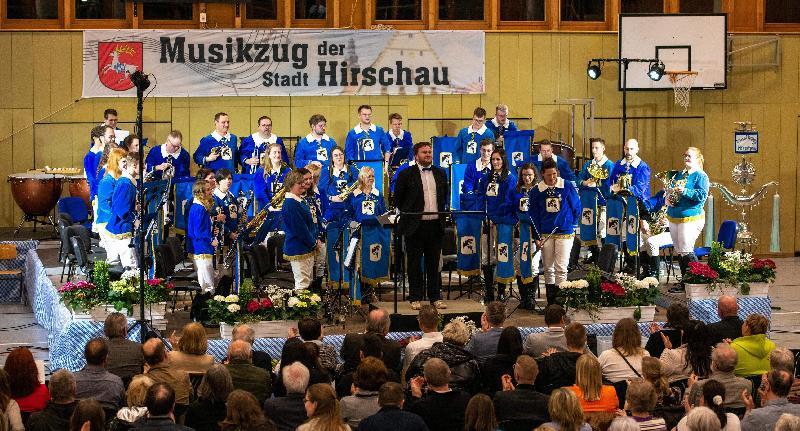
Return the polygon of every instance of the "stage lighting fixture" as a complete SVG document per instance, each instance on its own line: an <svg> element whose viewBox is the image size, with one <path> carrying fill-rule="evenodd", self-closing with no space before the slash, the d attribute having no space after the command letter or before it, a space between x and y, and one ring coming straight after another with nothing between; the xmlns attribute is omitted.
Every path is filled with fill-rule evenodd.
<svg viewBox="0 0 800 431"><path fill-rule="evenodd" d="M659 61L657 62L650 63L650 65L647 73L650 79L654 81L659 81L663 76L665 72L665 66L663 62Z"/></svg>
<svg viewBox="0 0 800 431"><path fill-rule="evenodd" d="M593 64L590 62L587 68L587 74L590 79L595 80L599 78L601 74L601 71L599 61L597 64Z"/></svg>

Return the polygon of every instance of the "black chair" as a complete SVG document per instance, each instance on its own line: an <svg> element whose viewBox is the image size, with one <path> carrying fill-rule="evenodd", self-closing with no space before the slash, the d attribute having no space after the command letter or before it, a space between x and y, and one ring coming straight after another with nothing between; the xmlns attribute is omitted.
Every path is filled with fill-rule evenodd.
<svg viewBox="0 0 800 431"><path fill-rule="evenodd" d="M61 217L57 223L58 227L61 245L59 255L59 259L62 263L62 271L60 279L60 282L64 283L64 275L67 274L67 280L69 280L73 271L75 262L75 258L70 239L70 224Z"/></svg>
<svg viewBox="0 0 800 431"><path fill-rule="evenodd" d="M175 273L175 263L171 248L166 244L162 244L156 247L156 276L174 284L171 310L174 312L177 305L178 292L188 292L191 300L194 301L194 293L200 293L201 288L195 277L180 275Z"/></svg>
<svg viewBox="0 0 800 431"><path fill-rule="evenodd" d="M442 246L442 272L447 271L448 273L447 298L449 301L450 297L452 282L452 272L457 269L457 240L455 228L449 227L444 229L444 236ZM459 294L462 294L462 287L460 275L458 280Z"/></svg>
<svg viewBox="0 0 800 431"><path fill-rule="evenodd" d="M251 273L255 287L260 288L272 283L276 284L282 287L290 288L294 288L294 279L292 273L283 271L278 271L277 266L277 256L267 247L263 245L257 245L250 250L248 254L248 261L251 267Z"/></svg>
<svg viewBox="0 0 800 431"><path fill-rule="evenodd" d="M172 251L174 260L178 264L180 264L183 269L185 269L186 253L181 238L172 236L165 239L164 243L168 245Z"/></svg>
<svg viewBox="0 0 800 431"><path fill-rule="evenodd" d="M285 239L285 234L281 233L277 233L272 235L271 235L267 242L267 249L272 259L271 260L272 263L271 272L282 270L290 270L290 262L284 258L283 251L283 247Z"/></svg>
<svg viewBox="0 0 800 431"><path fill-rule="evenodd" d="M75 263L77 267L84 275L88 276L93 267L93 263L88 256L88 249L83 239L79 236L70 236L70 243L71 243L75 258Z"/></svg>
<svg viewBox="0 0 800 431"><path fill-rule="evenodd" d="M614 273L614 269L618 255L618 250L616 245L608 243L603 245L597 260L597 267L602 271L606 273ZM572 281L586 278L588 274L588 270L576 270L568 273L568 280Z"/></svg>

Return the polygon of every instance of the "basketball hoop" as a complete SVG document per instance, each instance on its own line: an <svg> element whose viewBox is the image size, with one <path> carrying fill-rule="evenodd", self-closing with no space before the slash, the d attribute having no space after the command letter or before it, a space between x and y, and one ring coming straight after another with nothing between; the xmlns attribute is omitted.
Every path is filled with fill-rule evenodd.
<svg viewBox="0 0 800 431"><path fill-rule="evenodd" d="M690 93L698 73L697 71L666 71L674 91L674 98L675 104L679 105L687 110L690 104Z"/></svg>

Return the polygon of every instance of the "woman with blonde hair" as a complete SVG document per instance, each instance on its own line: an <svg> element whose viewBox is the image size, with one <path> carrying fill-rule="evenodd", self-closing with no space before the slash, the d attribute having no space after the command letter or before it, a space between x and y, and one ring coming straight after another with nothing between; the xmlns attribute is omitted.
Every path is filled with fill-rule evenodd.
<svg viewBox="0 0 800 431"><path fill-rule="evenodd" d="M213 236L210 211L213 206L213 184L205 180L197 179L192 187L193 201L189 211L187 233L187 252L193 256L199 284L204 293L213 292L216 286L216 274L213 267L213 258L218 242Z"/></svg>
<svg viewBox="0 0 800 431"><path fill-rule="evenodd" d="M270 420L266 418L260 405L254 395L249 392L242 390L235 390L230 393L225 403L226 409L226 415L223 421L219 422L219 429L223 431L275 431L276 427Z"/></svg>
<svg viewBox="0 0 800 431"><path fill-rule="evenodd" d="M351 431L349 425L345 424L341 416L339 402L333 389L330 384L317 383L309 387L304 398L304 406L309 420L298 427L296 431Z"/></svg>
<svg viewBox="0 0 800 431"><path fill-rule="evenodd" d="M612 383L616 383L625 380L641 377L642 359L650 355L642 346L641 333L637 324L631 317L620 320L615 327L612 338L612 348L601 353L598 358L604 378Z"/></svg>
<svg viewBox="0 0 800 431"><path fill-rule="evenodd" d="M698 261L694 251L694 245L705 224L704 204L708 196L710 183L708 175L703 171L704 158L700 150L695 147L688 147L683 156L685 166L683 170L671 174L670 183L674 185L670 190L666 190L665 201L667 208L667 217L675 253L679 255L679 261L682 277L686 274L690 262ZM672 292L679 292L684 290L682 281L679 286L670 290Z"/></svg>
<svg viewBox="0 0 800 431"><path fill-rule="evenodd" d="M372 292L372 287L386 279L377 277L369 278L364 275L364 267L360 264L370 257L368 253L374 244L379 244L384 253L388 253L390 246L390 231L380 226L377 217L386 212L383 194L375 186L375 172L372 167L364 166L359 172L357 186L350 199L350 208L354 220L362 225L362 238L366 238L367 230L370 231L373 242L367 243L363 240L357 253L361 257L357 273L360 278L360 284L351 288L351 298L355 300L361 300L363 295L365 303L377 302L377 298ZM384 264L381 268L384 275L388 276L389 258L384 258L372 263L377 266ZM362 286L368 286L368 289L362 289ZM362 248L366 243L367 249Z"/></svg>
<svg viewBox="0 0 800 431"><path fill-rule="evenodd" d="M148 389L155 383L151 378L143 374L140 374L133 377L126 392L127 406L122 408L118 411L114 420L121 422L126 425L119 427L125 429L129 428L131 424L141 418L146 416L147 412L147 408L145 404L146 396Z"/></svg>
<svg viewBox="0 0 800 431"><path fill-rule="evenodd" d="M208 341L205 329L201 324L194 322L190 322L184 326L182 334L178 340L176 345L176 349L169 353L170 366L176 369L192 373L205 373L214 363L214 358L210 355L206 353L208 346Z"/></svg>
<svg viewBox="0 0 800 431"><path fill-rule="evenodd" d="M584 354L578 360L576 364L576 384L568 388L576 395L583 412L603 412L612 413L617 410L619 403L615 388L609 385L603 385L600 365L597 359L590 355Z"/></svg>
<svg viewBox="0 0 800 431"><path fill-rule="evenodd" d="M579 401L575 394L571 391L565 388L561 388L553 391L548 402L548 412L552 421L544 424L544 426L548 426L557 431L592 431L591 426L585 422L584 412L581 408Z"/></svg>
<svg viewBox="0 0 800 431"><path fill-rule="evenodd" d="M105 165L102 177L98 180L95 210L96 210L93 228L100 236L101 246L105 247L105 240L109 237L105 228L112 216L111 207L111 201L117 181L122 175L122 171L126 168L127 164L126 160L127 152L121 148L113 148L108 154L108 158Z"/></svg>
<svg viewBox="0 0 800 431"><path fill-rule="evenodd" d="M281 146L277 143L273 143L266 148L266 152L262 166L257 169L253 177L253 188L256 201L259 210L267 207L272 199L283 187L285 177L292 170L282 161ZM281 226L280 211L273 208L270 215L268 230L273 231L280 230Z"/></svg>

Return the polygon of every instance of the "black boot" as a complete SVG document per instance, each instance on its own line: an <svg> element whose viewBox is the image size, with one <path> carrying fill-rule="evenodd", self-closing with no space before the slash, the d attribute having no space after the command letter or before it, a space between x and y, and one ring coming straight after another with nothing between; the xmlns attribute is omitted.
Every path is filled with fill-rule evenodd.
<svg viewBox="0 0 800 431"><path fill-rule="evenodd" d="M494 275L491 267L487 266L482 269L483 274L485 290L484 295L484 302L488 303L494 300Z"/></svg>
<svg viewBox="0 0 800 431"><path fill-rule="evenodd" d="M554 284L546 284L546 292L547 304L548 306L556 303L556 299L558 292L559 288Z"/></svg>
<svg viewBox="0 0 800 431"><path fill-rule="evenodd" d="M593 245L588 247L588 248L590 255L585 261L584 259L584 263L591 264L595 264L596 266L599 257L600 251L600 247L597 245Z"/></svg>
<svg viewBox="0 0 800 431"><path fill-rule="evenodd" d="M573 245L570 252L570 257L568 265L568 271L574 270L578 268L581 247L581 243L579 238L576 235L574 238Z"/></svg>
<svg viewBox="0 0 800 431"><path fill-rule="evenodd" d="M653 256L651 257L650 258L650 267L649 276L654 278L658 280L660 279L660 257L658 256Z"/></svg>
<svg viewBox="0 0 800 431"><path fill-rule="evenodd" d="M679 282L673 287L669 289L669 293L680 293L685 292L684 279L688 269L688 264L691 258L689 255L679 255L679 266L681 273L681 278Z"/></svg>
<svg viewBox="0 0 800 431"><path fill-rule="evenodd" d="M520 307L524 309L530 309L530 296L529 289L530 285L523 282L521 277L517 275L517 284L519 292L520 298Z"/></svg>

